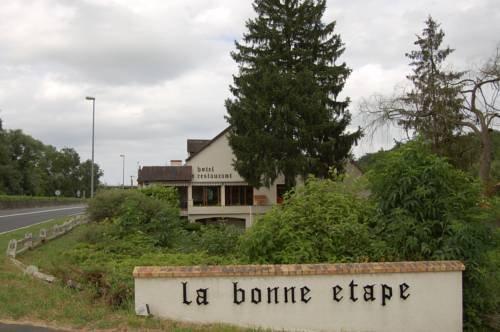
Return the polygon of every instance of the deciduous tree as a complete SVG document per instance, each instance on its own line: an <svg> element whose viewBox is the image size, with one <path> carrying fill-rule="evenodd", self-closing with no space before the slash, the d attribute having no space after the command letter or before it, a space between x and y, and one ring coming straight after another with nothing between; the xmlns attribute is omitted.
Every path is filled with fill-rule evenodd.
<svg viewBox="0 0 500 332"><path fill-rule="evenodd" d="M86 197L90 197L91 188L90 184L91 178L91 168L92 162L90 159L81 163L78 170L79 180L79 186L85 193ZM94 188L97 189L100 182L100 178L102 177L104 173L98 164L94 163ZM83 196L83 191L82 194Z"/></svg>
<svg viewBox="0 0 500 332"><path fill-rule="evenodd" d="M460 110L462 115L457 124L465 128L471 129L479 138L481 142L481 150L479 171L479 175L484 184L488 185L490 181L493 150L493 141L491 133L495 124L495 119L500 119L500 52L498 48L496 54L483 65L478 71L470 72L468 78L459 82L463 87L461 91L464 101Z"/></svg>
<svg viewBox="0 0 500 332"><path fill-rule="evenodd" d="M53 196L56 190L60 190L63 196L75 197L78 190L85 190L89 194L90 180L90 170L91 160L80 164L80 158L77 152L71 148L64 148L59 151L54 146L46 145L19 130L10 130L0 129L0 193L12 195L38 195ZM95 163L95 186L96 188L103 173Z"/></svg>

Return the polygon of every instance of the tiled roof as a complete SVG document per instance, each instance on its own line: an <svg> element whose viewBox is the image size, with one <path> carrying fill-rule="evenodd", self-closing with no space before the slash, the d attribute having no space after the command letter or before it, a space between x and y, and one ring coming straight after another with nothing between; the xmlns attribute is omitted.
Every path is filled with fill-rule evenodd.
<svg viewBox="0 0 500 332"><path fill-rule="evenodd" d="M188 154L189 152L188 158L185 160L188 161L191 159L215 141L226 133L231 127L229 126L221 132L216 136L210 140L198 140L188 139ZM191 145L197 148L197 151L196 149L192 152L190 151L190 142L197 142L199 143L193 145L193 143L191 143Z"/></svg>
<svg viewBox="0 0 500 332"><path fill-rule="evenodd" d="M187 142L187 148L188 156L194 155L204 148L211 140L203 139L188 139Z"/></svg>
<svg viewBox="0 0 500 332"><path fill-rule="evenodd" d="M176 181L191 181L192 177L192 170L191 166L144 166L139 170L138 175L138 183L151 182Z"/></svg>

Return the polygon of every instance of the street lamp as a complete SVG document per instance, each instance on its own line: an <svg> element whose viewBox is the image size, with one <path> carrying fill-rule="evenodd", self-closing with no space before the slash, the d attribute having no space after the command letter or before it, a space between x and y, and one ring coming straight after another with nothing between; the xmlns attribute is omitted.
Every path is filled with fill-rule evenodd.
<svg viewBox="0 0 500 332"><path fill-rule="evenodd" d="M119 156L123 158L122 173L122 189L124 189L124 180L125 164L125 156L126 155L122 154Z"/></svg>
<svg viewBox="0 0 500 332"><path fill-rule="evenodd" d="M92 154L91 173L91 190L90 197L93 198L94 194L94 137L95 117L95 97L92 97L88 96L84 99L93 101L92 102L93 107L92 122Z"/></svg>

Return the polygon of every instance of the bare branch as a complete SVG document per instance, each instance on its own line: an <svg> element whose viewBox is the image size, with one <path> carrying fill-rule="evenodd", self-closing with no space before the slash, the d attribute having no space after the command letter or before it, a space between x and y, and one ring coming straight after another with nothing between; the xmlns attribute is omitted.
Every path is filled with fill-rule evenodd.
<svg viewBox="0 0 500 332"><path fill-rule="evenodd" d="M476 86L481 87L484 85L497 83L500 82L500 75L499 77L495 77L490 79L484 80L476 83Z"/></svg>
<svg viewBox="0 0 500 332"><path fill-rule="evenodd" d="M490 114L493 116L489 117L489 119L487 121L487 127L489 128L495 118L500 118L500 113L496 113L494 114Z"/></svg>
<svg viewBox="0 0 500 332"><path fill-rule="evenodd" d="M481 133L480 129L477 126L470 122L464 121L459 121L458 124L462 126L467 127L473 130L476 134L480 135Z"/></svg>
<svg viewBox="0 0 500 332"><path fill-rule="evenodd" d="M476 82L472 79L463 79L457 82L453 82L449 84L453 86L457 86L464 85L465 83L469 83L472 84Z"/></svg>

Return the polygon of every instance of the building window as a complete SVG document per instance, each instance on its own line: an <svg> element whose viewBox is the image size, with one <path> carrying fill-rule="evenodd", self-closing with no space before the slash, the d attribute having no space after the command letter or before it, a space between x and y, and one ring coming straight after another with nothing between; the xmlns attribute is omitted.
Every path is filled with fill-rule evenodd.
<svg viewBox="0 0 500 332"><path fill-rule="evenodd" d="M284 184L277 184L276 187L277 193L276 198L277 196L277 202L278 204L282 204L283 203L284 195L286 192L286 188Z"/></svg>
<svg viewBox="0 0 500 332"><path fill-rule="evenodd" d="M253 187L249 186L225 186L225 206L237 206L246 205L248 206L253 205Z"/></svg>
<svg viewBox="0 0 500 332"><path fill-rule="evenodd" d="M192 188L193 206L220 206L220 186L193 186Z"/></svg>
<svg viewBox="0 0 500 332"><path fill-rule="evenodd" d="M178 186L180 187L176 187L179 195L180 203L180 208L184 210L188 208L188 187L184 186Z"/></svg>

